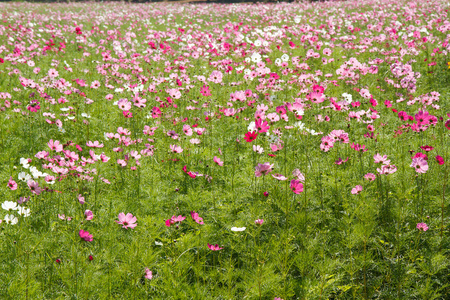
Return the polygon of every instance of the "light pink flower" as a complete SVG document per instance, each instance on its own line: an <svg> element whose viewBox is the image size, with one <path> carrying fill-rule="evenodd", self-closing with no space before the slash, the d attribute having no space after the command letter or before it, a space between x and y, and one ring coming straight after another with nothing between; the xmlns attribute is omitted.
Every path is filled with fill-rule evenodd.
<svg viewBox="0 0 450 300"><path fill-rule="evenodd" d="M261 175L266 175L270 173L273 167L273 164L271 164L268 162L267 162L263 164L258 164L255 168L255 176L258 177L263 176Z"/></svg>
<svg viewBox="0 0 450 300"><path fill-rule="evenodd" d="M123 225L122 228L128 229L129 228L133 229L134 228L137 226L136 221L136 217L131 214L132 213L128 213L125 215L122 211L118 216L119 220L117 221L118 220L114 221L118 224Z"/></svg>
<svg viewBox="0 0 450 300"><path fill-rule="evenodd" d="M151 280L153 277L152 271L150 271L147 267L145 270L145 278Z"/></svg>
<svg viewBox="0 0 450 300"><path fill-rule="evenodd" d="M84 214L85 214L86 218L86 220L92 220L93 218L93 212L89 210L86 210Z"/></svg>
<svg viewBox="0 0 450 300"><path fill-rule="evenodd" d="M418 173L426 173L428 169L428 164L426 160L421 157L416 157L418 158L413 158L412 162L410 166L411 167L415 168L415 171Z"/></svg>
<svg viewBox="0 0 450 300"><path fill-rule="evenodd" d="M360 193L363 189L361 185L356 185L351 191L352 194L359 194L359 191Z"/></svg>
<svg viewBox="0 0 450 300"><path fill-rule="evenodd" d="M219 165L219 166L223 166L224 162L223 164L223 161L219 160L221 159L219 158L215 156L214 155L213 161Z"/></svg>
<svg viewBox="0 0 450 300"><path fill-rule="evenodd" d="M258 225L262 225L264 222L264 220L262 219L257 219L256 221L255 219L255 224Z"/></svg>

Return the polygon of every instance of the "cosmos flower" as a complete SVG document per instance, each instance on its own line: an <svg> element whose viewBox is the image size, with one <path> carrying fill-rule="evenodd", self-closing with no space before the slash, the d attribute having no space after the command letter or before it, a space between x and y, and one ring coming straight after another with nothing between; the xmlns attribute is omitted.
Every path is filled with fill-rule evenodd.
<svg viewBox="0 0 450 300"><path fill-rule="evenodd" d="M128 229L129 228L133 229L134 228L137 226L136 221L136 217L131 214L132 213L128 213L125 215L122 211L118 216L118 218L119 220L114 221L118 224L123 225L122 228Z"/></svg>
<svg viewBox="0 0 450 300"><path fill-rule="evenodd" d="M92 242L93 240L93 236L88 233L90 232L86 231L85 231L81 229L79 232L79 234L80 238L88 242Z"/></svg>

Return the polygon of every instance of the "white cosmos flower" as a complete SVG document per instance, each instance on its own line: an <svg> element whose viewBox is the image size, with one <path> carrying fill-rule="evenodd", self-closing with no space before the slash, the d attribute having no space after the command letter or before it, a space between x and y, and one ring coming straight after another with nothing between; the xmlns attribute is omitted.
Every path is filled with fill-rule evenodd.
<svg viewBox="0 0 450 300"><path fill-rule="evenodd" d="M20 165L21 163L24 168L29 168L29 166L28 159L24 158L20 158Z"/></svg>
<svg viewBox="0 0 450 300"><path fill-rule="evenodd" d="M3 209L8 211L11 210L16 210L18 209L17 204L16 202L10 201L7 201L3 202L1 206L2 206Z"/></svg>
<svg viewBox="0 0 450 300"><path fill-rule="evenodd" d="M30 216L31 213L29 212L31 212L30 209L23 207L18 206L18 211L19 215L24 216L22 217L26 217Z"/></svg>
<svg viewBox="0 0 450 300"><path fill-rule="evenodd" d="M262 45L261 41L260 40L256 40L254 43L254 45L258 47Z"/></svg>
<svg viewBox="0 0 450 300"><path fill-rule="evenodd" d="M61 111L68 111L71 109L69 108L60 108Z"/></svg>
<svg viewBox="0 0 450 300"><path fill-rule="evenodd" d="M289 61L289 55L285 54L284 54L281 56L281 60L285 62Z"/></svg>
<svg viewBox="0 0 450 300"><path fill-rule="evenodd" d="M252 122L248 125L248 131L249 131L251 132L256 130L256 126L254 121Z"/></svg>
<svg viewBox="0 0 450 300"><path fill-rule="evenodd" d="M24 172L20 172L18 175L18 179L24 182L26 182L32 178L30 175Z"/></svg>
<svg viewBox="0 0 450 300"><path fill-rule="evenodd" d="M87 118L91 118L91 116L85 113L82 113L81 116Z"/></svg>
<svg viewBox="0 0 450 300"><path fill-rule="evenodd" d="M18 218L13 215L6 215L4 221L8 224L14 225L18 223Z"/></svg>
<svg viewBox="0 0 450 300"><path fill-rule="evenodd" d="M241 232L246 230L246 227L231 227L231 231L237 232Z"/></svg>
<svg viewBox="0 0 450 300"><path fill-rule="evenodd" d="M252 54L251 59L254 63L257 63L261 61L262 59L261 60L261 56L260 54L255 52L255 53Z"/></svg>

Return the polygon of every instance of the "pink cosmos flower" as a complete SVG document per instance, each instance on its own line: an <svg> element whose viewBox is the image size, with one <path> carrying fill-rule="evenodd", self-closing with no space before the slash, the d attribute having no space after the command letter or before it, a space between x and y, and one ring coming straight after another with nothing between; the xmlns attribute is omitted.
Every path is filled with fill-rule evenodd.
<svg viewBox="0 0 450 300"><path fill-rule="evenodd" d="M53 141L52 138L47 144L51 150L55 150L57 152L61 152L63 149L63 147L58 140Z"/></svg>
<svg viewBox="0 0 450 300"><path fill-rule="evenodd" d="M255 224L258 225L262 225L264 222L264 220L262 219L257 219L256 221L255 219Z"/></svg>
<svg viewBox="0 0 450 300"><path fill-rule="evenodd" d="M186 134L184 135L191 136L192 136L193 132L193 131L189 125L185 124L184 126L183 124L183 132Z"/></svg>
<svg viewBox="0 0 450 300"><path fill-rule="evenodd" d="M191 214L191 216L195 222L201 225L203 225L204 224L203 219L204 218L199 217L198 213L197 213L194 211L192 211Z"/></svg>
<svg viewBox="0 0 450 300"><path fill-rule="evenodd" d="M79 235L81 239L83 239L88 242L92 242L93 240L93 236L88 233L90 232L86 231L85 231L81 229L79 232Z"/></svg>
<svg viewBox="0 0 450 300"><path fill-rule="evenodd" d="M266 175L270 173L273 167L273 164L271 164L268 162L267 162L263 164L258 164L255 168L255 177L259 177L263 175Z"/></svg>
<svg viewBox="0 0 450 300"><path fill-rule="evenodd" d="M381 176L382 175L385 174L385 175L390 174L392 174L396 172L397 171L397 167L394 165L384 165L380 168L377 168L377 170Z"/></svg>
<svg viewBox="0 0 450 300"><path fill-rule="evenodd" d="M209 86L203 85L203 86L200 91L200 93L204 96L211 96L210 89L209 91Z"/></svg>
<svg viewBox="0 0 450 300"><path fill-rule="evenodd" d="M145 278L151 280L153 277L152 271L150 271L147 267L145 270Z"/></svg>
<svg viewBox="0 0 450 300"><path fill-rule="evenodd" d="M351 191L352 194L359 194L359 191L360 193L363 189L361 185L358 185L354 187Z"/></svg>
<svg viewBox="0 0 450 300"><path fill-rule="evenodd" d="M372 173L366 173L368 174L364 175L364 177L366 180L373 181L376 179L376 175Z"/></svg>
<svg viewBox="0 0 450 300"><path fill-rule="evenodd" d="M219 166L223 166L224 162L220 160L221 159L215 156L214 157L213 161L219 165Z"/></svg>
<svg viewBox="0 0 450 300"><path fill-rule="evenodd" d="M329 136L324 136L326 137L322 137L322 142L320 146L320 149L325 152L329 151L334 145L334 140L333 138Z"/></svg>
<svg viewBox="0 0 450 300"><path fill-rule="evenodd" d="M281 174L272 174L272 178L273 177L278 180L282 181L287 180L287 177L286 177Z"/></svg>
<svg viewBox="0 0 450 300"><path fill-rule="evenodd" d="M137 226L136 221L136 217L131 214L132 213L128 213L125 215L122 211L118 216L119 220L117 221L118 220L114 221L118 224L123 225L122 228L128 229L129 228L133 229L134 228Z"/></svg>
<svg viewBox="0 0 450 300"><path fill-rule="evenodd" d="M211 81L215 83L221 83L222 81L223 75L220 71L214 70L211 74L209 78L209 81Z"/></svg>
<svg viewBox="0 0 450 300"><path fill-rule="evenodd" d="M33 193L37 195L39 195L41 193L42 189L40 188L38 183L32 180L28 180L27 184L31 191Z"/></svg>
<svg viewBox="0 0 450 300"><path fill-rule="evenodd" d="M12 176L11 176L8 182L8 187L12 190L16 190L18 186L16 182L13 180Z"/></svg>
<svg viewBox="0 0 450 300"><path fill-rule="evenodd" d="M77 198L80 204L84 204L85 202L85 197L84 197L80 194L78 194Z"/></svg>
<svg viewBox="0 0 450 300"><path fill-rule="evenodd" d="M180 153L184 151L183 150L180 146L176 145L170 145L170 150L171 148L172 152L176 153Z"/></svg>
<svg viewBox="0 0 450 300"><path fill-rule="evenodd" d="M335 161L335 164L340 165L348 161L349 158L348 157L344 160L341 160L343 159L339 157L339 159Z"/></svg>
<svg viewBox="0 0 450 300"><path fill-rule="evenodd" d="M430 124L430 117L431 117L427 111L419 111L415 116L415 120L416 120L418 125L425 125Z"/></svg>
<svg viewBox="0 0 450 300"><path fill-rule="evenodd" d="M426 160L421 157L416 157L418 158L413 158L412 162L410 166L411 167L415 168L415 171L418 173L426 173L428 169L428 164Z"/></svg>
<svg viewBox="0 0 450 300"><path fill-rule="evenodd" d="M208 243L208 245L207 243L209 249L213 251L216 251L221 250L224 248L220 248L218 244L213 245Z"/></svg>
<svg viewBox="0 0 450 300"><path fill-rule="evenodd" d="M429 228L426 223L418 223L416 227L419 231L423 230L421 231L427 231Z"/></svg>
<svg viewBox="0 0 450 300"><path fill-rule="evenodd" d="M301 194L299 193L303 192L303 185L300 181L293 179L292 181L291 179L290 187L292 191L296 194Z"/></svg>
<svg viewBox="0 0 450 300"><path fill-rule="evenodd" d="M104 145L103 143L101 144L97 141L91 142L93 141L89 141L85 144L89 147L101 148L105 146Z"/></svg>
<svg viewBox="0 0 450 300"><path fill-rule="evenodd" d="M171 225L176 223L177 222L181 222L187 218L181 215L177 216L173 215L171 218L165 221L165 225L168 227L172 226Z"/></svg>
<svg viewBox="0 0 450 300"><path fill-rule="evenodd" d="M366 152L367 150L365 145L363 145L352 143L351 148L355 150L355 151L362 152Z"/></svg>
<svg viewBox="0 0 450 300"><path fill-rule="evenodd" d="M259 133L263 133L267 132L270 128L270 127L267 122L268 121L261 121L263 120L258 118L255 122L255 126Z"/></svg>
<svg viewBox="0 0 450 300"><path fill-rule="evenodd" d="M390 160L387 159L387 155L385 155L381 156L378 152L373 158L375 163L379 163L386 164L386 165L390 163Z"/></svg>
<svg viewBox="0 0 450 300"><path fill-rule="evenodd" d="M84 214L85 214L86 218L86 220L92 220L93 218L93 212L89 210L86 210Z"/></svg>

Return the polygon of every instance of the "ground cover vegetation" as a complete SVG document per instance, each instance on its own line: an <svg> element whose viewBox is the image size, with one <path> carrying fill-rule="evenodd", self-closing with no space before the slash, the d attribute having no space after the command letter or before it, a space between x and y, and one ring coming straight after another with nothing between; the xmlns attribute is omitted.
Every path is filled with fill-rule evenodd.
<svg viewBox="0 0 450 300"><path fill-rule="evenodd" d="M450 29L448 0L425 1L357 1L263 4L170 4L82 3L60 4L0 3L0 220L0 299L450 299L449 274L450 67L449 50Z"/></svg>

